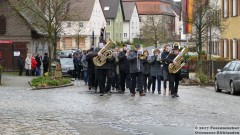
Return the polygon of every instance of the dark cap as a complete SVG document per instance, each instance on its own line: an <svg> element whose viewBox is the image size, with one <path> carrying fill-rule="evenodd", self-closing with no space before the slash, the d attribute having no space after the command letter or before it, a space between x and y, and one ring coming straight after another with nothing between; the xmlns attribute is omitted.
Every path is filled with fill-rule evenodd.
<svg viewBox="0 0 240 135"><path fill-rule="evenodd" d="M141 48L141 45L137 44L136 43L135 48Z"/></svg>
<svg viewBox="0 0 240 135"><path fill-rule="evenodd" d="M175 50L179 50L179 44L178 43L174 43L172 49Z"/></svg>

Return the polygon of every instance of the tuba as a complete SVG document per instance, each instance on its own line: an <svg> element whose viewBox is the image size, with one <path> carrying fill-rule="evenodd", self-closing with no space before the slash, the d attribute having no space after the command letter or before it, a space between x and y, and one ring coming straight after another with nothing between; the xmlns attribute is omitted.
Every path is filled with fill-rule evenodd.
<svg viewBox="0 0 240 135"><path fill-rule="evenodd" d="M185 61L184 56L188 51L188 48L187 47L183 48L181 52L178 53L182 55L177 55L175 59L173 59L179 63L179 65L175 65L172 63L170 63L168 67L169 73L176 73L185 65Z"/></svg>
<svg viewBox="0 0 240 135"><path fill-rule="evenodd" d="M111 48L113 44L117 44L109 38L110 41L98 52L102 53L102 54L101 58L100 56L96 56L93 58L93 62L95 65L96 66L101 66L105 64L107 59L112 57L113 53L111 49L109 48Z"/></svg>

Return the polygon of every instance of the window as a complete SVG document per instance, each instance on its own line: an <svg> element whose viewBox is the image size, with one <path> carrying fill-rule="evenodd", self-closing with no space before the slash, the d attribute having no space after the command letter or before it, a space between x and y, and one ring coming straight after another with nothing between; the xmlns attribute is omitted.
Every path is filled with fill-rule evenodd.
<svg viewBox="0 0 240 135"><path fill-rule="evenodd" d="M238 4L237 0L232 0L232 16L237 16L237 6L238 8L237 4Z"/></svg>
<svg viewBox="0 0 240 135"><path fill-rule="evenodd" d="M233 51L232 49L233 53L233 59L237 59L237 40L233 40Z"/></svg>
<svg viewBox="0 0 240 135"><path fill-rule="evenodd" d="M228 0L223 0L223 17L228 17L228 9L229 11L228 6Z"/></svg>
<svg viewBox="0 0 240 135"><path fill-rule="evenodd" d="M142 17L139 17L139 22L143 21L142 20Z"/></svg>
<svg viewBox="0 0 240 135"><path fill-rule="evenodd" d="M231 64L231 62L229 62L223 69L223 71L229 71L229 68Z"/></svg>
<svg viewBox="0 0 240 135"><path fill-rule="evenodd" d="M149 19L152 23L154 20L153 16L150 16Z"/></svg>
<svg viewBox="0 0 240 135"><path fill-rule="evenodd" d="M229 68L229 71L234 71L234 70L236 63L234 62L233 61Z"/></svg>
<svg viewBox="0 0 240 135"><path fill-rule="evenodd" d="M110 25L110 20L107 20L107 25Z"/></svg>
<svg viewBox="0 0 240 135"><path fill-rule="evenodd" d="M109 7L104 7L104 10L107 11L111 8Z"/></svg>
<svg viewBox="0 0 240 135"><path fill-rule="evenodd" d="M224 40L224 58L228 57L227 56L227 50L228 52L227 45L227 40Z"/></svg>
<svg viewBox="0 0 240 135"><path fill-rule="evenodd" d="M0 17L0 35L2 35L6 33L6 17L2 15Z"/></svg>
<svg viewBox="0 0 240 135"><path fill-rule="evenodd" d="M124 33L124 38L127 38L127 33Z"/></svg>
<svg viewBox="0 0 240 135"><path fill-rule="evenodd" d="M67 22L67 27L71 27L71 22Z"/></svg>
<svg viewBox="0 0 240 135"><path fill-rule="evenodd" d="M240 71L240 64L236 64L234 71Z"/></svg>
<svg viewBox="0 0 240 135"><path fill-rule="evenodd" d="M79 27L83 27L83 22L80 22L79 25Z"/></svg>
<svg viewBox="0 0 240 135"><path fill-rule="evenodd" d="M122 33L120 33L120 38L122 38Z"/></svg>
<svg viewBox="0 0 240 135"><path fill-rule="evenodd" d="M107 32L106 34L106 38L110 38L110 32Z"/></svg>

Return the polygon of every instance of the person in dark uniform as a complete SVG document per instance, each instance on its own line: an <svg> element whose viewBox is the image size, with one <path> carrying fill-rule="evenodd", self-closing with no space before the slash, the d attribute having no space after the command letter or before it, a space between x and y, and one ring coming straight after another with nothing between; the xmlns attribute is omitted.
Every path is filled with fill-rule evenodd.
<svg viewBox="0 0 240 135"><path fill-rule="evenodd" d="M131 96L135 96L136 92L135 91L136 85L137 87L138 92L139 90L139 94L140 96L144 96L146 95L143 91L143 73L142 75L143 71L143 67L142 60L140 58L141 53L142 55L142 51L140 51L141 47L141 46L137 44L136 46L135 44L135 50L131 50L129 53L128 57L127 57L130 64L130 71L132 79L131 88L130 87Z"/></svg>
<svg viewBox="0 0 240 135"><path fill-rule="evenodd" d="M130 88L131 84L131 80L130 69L129 61L127 59L127 54L129 50L128 49L127 45L125 45L127 44L123 45L123 51L119 52L118 57L119 61L119 65L120 81L120 89L121 91L119 92L123 94L125 91L125 85L126 83L128 88Z"/></svg>
<svg viewBox="0 0 240 135"><path fill-rule="evenodd" d="M146 57L147 58L143 60L143 68L144 66L143 75L143 84L144 92L147 92L147 89L149 93L150 92L151 82L152 81L150 75L150 69L151 67L149 61L148 63L149 53L146 49L143 53Z"/></svg>
<svg viewBox="0 0 240 135"><path fill-rule="evenodd" d="M179 97L178 92L178 88L180 77L181 70L180 70L176 73L169 73L169 83L171 91L172 98ZM174 43L173 46L173 53L170 53L166 59L166 62L170 64L171 63L175 64L173 65L177 65L179 64L178 62L174 60L179 54L179 45L176 43Z"/></svg>
<svg viewBox="0 0 240 135"><path fill-rule="evenodd" d="M112 70L114 66L114 62L115 58L113 56L109 58L108 57L105 64L101 66L95 66L95 67L97 70L97 78L99 86L100 92L100 96L103 96L106 92L109 95L111 95L110 89L111 91L112 78L113 80L112 74ZM104 55L100 52L101 48L97 48L96 50L98 53L96 54L100 57L101 57ZM107 81L107 83L105 86L105 82Z"/></svg>
<svg viewBox="0 0 240 135"><path fill-rule="evenodd" d="M75 80L80 80L80 75L81 67L81 63L80 54L78 53L76 53L73 59L74 66L75 76Z"/></svg>
<svg viewBox="0 0 240 135"><path fill-rule="evenodd" d="M162 70L161 63L162 65L160 54L160 50L156 48L153 52L154 56L150 56L153 58L149 58L152 60L149 60L150 66L151 64L150 73L152 81L152 93L156 92L155 91L156 81L157 79L157 83L158 89L157 87L158 93L159 94L161 94L161 82Z"/></svg>
<svg viewBox="0 0 240 135"><path fill-rule="evenodd" d="M86 60L88 64L87 68L88 78L88 84L89 90L94 89L95 91L96 94L97 92L97 86L98 84L95 78L96 77L95 66L93 62L93 59L96 55L97 57L97 54L92 47L90 50L89 49L86 56Z"/></svg>
<svg viewBox="0 0 240 135"><path fill-rule="evenodd" d="M162 52L161 57L163 64L162 70L163 82L163 89L164 87L163 95L166 95L167 84L168 74L169 74L168 71L168 63L166 61L167 56L169 55L169 51L170 47L167 43L164 47L163 54Z"/></svg>

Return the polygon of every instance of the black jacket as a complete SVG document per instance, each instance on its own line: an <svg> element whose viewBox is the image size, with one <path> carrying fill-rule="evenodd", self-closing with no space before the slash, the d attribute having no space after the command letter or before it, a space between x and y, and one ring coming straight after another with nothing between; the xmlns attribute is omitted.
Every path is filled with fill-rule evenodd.
<svg viewBox="0 0 240 135"><path fill-rule="evenodd" d="M168 69L168 65L169 65L166 61L167 58L169 54L170 53L165 51L161 54L161 58L163 63L163 69Z"/></svg>
<svg viewBox="0 0 240 135"><path fill-rule="evenodd" d="M43 64L43 68L44 67L48 68L49 64L49 60L48 56L44 56L43 61L42 59Z"/></svg>
<svg viewBox="0 0 240 135"><path fill-rule="evenodd" d="M22 57L19 57L18 60L18 68L23 68L25 63L24 62L24 61Z"/></svg>
<svg viewBox="0 0 240 135"><path fill-rule="evenodd" d="M88 62L87 71L90 73L94 73L95 72L94 69L95 71L95 66L93 62L93 58L98 55L97 54L97 53L93 51L89 52L86 56L86 61Z"/></svg>
<svg viewBox="0 0 240 135"><path fill-rule="evenodd" d="M176 57L177 55L173 53L170 53L166 59L166 62L170 64L171 63L173 63L173 61ZM181 72L181 70L180 70L175 74L180 74Z"/></svg>
<svg viewBox="0 0 240 135"><path fill-rule="evenodd" d="M126 56L126 51L125 50L120 52L119 52L118 56L119 62L119 71L121 72L130 73L130 67L129 62Z"/></svg>
<svg viewBox="0 0 240 135"><path fill-rule="evenodd" d="M150 74L150 68L151 68L150 64L147 60L147 58L143 60L143 66L144 70L143 68L143 74L147 75Z"/></svg>
<svg viewBox="0 0 240 135"><path fill-rule="evenodd" d="M161 62L157 60L157 56L151 56L152 58L150 59L153 59L149 62L151 66L150 73L151 76L158 76L162 75L162 69L161 65L162 63Z"/></svg>
<svg viewBox="0 0 240 135"><path fill-rule="evenodd" d="M131 50L129 53L128 57L127 57L130 64L130 73L134 73L143 72L143 61L139 59L138 60L138 56L137 51ZM139 61L140 66L139 64L140 69L139 70L137 65Z"/></svg>
<svg viewBox="0 0 240 135"><path fill-rule="evenodd" d="M95 69L113 69L115 67L114 62L115 62L115 58L112 56L111 58L107 59L105 64L101 66L95 66ZM98 53L101 49L99 48L96 48L95 51L96 57Z"/></svg>
<svg viewBox="0 0 240 135"><path fill-rule="evenodd" d="M35 59L37 62L37 67L40 67L41 65L41 57L36 56Z"/></svg>

